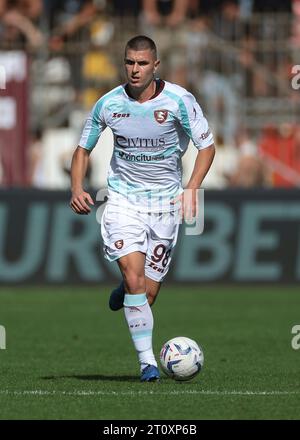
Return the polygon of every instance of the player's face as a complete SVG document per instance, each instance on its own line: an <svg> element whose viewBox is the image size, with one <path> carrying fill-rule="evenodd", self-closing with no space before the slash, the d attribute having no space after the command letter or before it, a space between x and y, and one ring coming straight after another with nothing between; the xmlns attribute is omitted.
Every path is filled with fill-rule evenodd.
<svg viewBox="0 0 300 440"><path fill-rule="evenodd" d="M156 60L154 53L150 49L138 51L128 49L125 56L125 69L128 83L131 88L138 89L144 89L150 84L154 77L154 74L159 64L159 60Z"/></svg>

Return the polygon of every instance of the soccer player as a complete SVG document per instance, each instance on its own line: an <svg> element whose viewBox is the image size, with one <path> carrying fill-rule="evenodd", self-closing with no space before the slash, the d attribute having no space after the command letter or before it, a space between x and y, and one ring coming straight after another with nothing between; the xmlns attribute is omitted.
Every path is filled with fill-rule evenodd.
<svg viewBox="0 0 300 440"><path fill-rule="evenodd" d="M94 203L90 195L83 188L83 181L87 168L89 155L97 143L102 131L108 126L113 131L114 147L108 177L108 200L101 221L101 229L104 245L104 256L111 261L117 261L124 281L112 292L109 303L111 310L124 309L125 317L139 360L142 382L159 380L159 373L152 346L153 317L151 307L157 296L163 279L167 274L176 240L181 216L195 217L197 206L197 191L212 163L215 151L211 131L199 105L192 94L181 87L155 77L159 64L155 42L145 36L136 36L126 43L124 62L127 83L112 90L97 101L86 121L78 147L74 152L71 169L72 195L70 206L78 214L89 214ZM188 146L190 138L198 150L194 168L185 192L181 183L181 158ZM187 191L192 196L186 197Z"/></svg>

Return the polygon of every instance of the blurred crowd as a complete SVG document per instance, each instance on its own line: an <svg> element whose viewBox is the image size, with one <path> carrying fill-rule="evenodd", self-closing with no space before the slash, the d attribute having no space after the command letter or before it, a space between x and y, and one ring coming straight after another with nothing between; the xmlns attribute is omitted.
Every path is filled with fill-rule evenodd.
<svg viewBox="0 0 300 440"><path fill-rule="evenodd" d="M228 40L234 40L238 37L245 39L251 37L245 33L248 20L257 13L272 13L291 14L292 23L287 31L285 27L273 29L271 22L267 22L263 29L257 29L257 33L266 32L271 37L272 32L289 34L294 44L299 44L299 24L300 4L299 0L153 0L11 0L0 0L0 40L2 46L13 44L25 44L29 47L37 48L45 45L56 50L69 41L84 28L95 20L103 17L124 20L132 17L137 27L145 26L148 31L150 27L173 30L188 23L188 27L198 31L206 27L210 28L219 36ZM252 33L251 38L255 38L255 34Z"/></svg>
<svg viewBox="0 0 300 440"><path fill-rule="evenodd" d="M57 48L70 39L84 27L95 19L98 15L123 19L130 17L135 18L137 23L141 20L147 26L173 29L185 23L189 20L194 29L209 26L215 27L220 35L228 39L232 38L234 33L238 33L244 38L242 27L252 14L259 13L282 13L293 14L296 19L299 15L299 0L161 0L0 0L0 39L2 44L17 43L28 43L29 46L38 47L44 44ZM291 29L290 32L296 40L299 36L299 28L295 23L295 29ZM226 20L221 27L217 22L221 14ZM281 32L280 28L275 31Z"/></svg>
<svg viewBox="0 0 300 440"><path fill-rule="evenodd" d="M67 187L71 155L87 112L100 96L122 81L122 53L125 40L138 33L149 34L157 43L162 64L159 76L188 88L195 94L208 118L215 134L217 149L215 164L205 182L208 188L278 186L291 187L300 185L300 127L296 120L299 116L299 94L291 88L292 66L299 63L300 39L300 0L0 0L0 51L25 50L31 60L30 69L31 98L30 105L30 146L28 150L28 184L37 187ZM57 173L63 174L49 183L46 172L49 150L57 150L57 143L67 147L56 153ZM91 162L86 184L93 186L103 185L104 181L98 180L100 159ZM191 151L185 160L187 175L195 153Z"/></svg>

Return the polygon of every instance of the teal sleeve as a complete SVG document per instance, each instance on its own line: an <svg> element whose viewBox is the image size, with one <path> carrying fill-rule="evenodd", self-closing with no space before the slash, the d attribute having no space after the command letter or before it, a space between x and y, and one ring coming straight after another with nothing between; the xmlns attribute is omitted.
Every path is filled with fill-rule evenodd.
<svg viewBox="0 0 300 440"><path fill-rule="evenodd" d="M100 99L95 105L86 120L82 133L79 143L79 146L91 151L96 145L98 141L101 134L106 126L104 119L103 112L103 107Z"/></svg>
<svg viewBox="0 0 300 440"><path fill-rule="evenodd" d="M179 116L181 124L184 130L193 142L195 146L199 149L205 148L209 146L214 143L213 137L206 118L204 116L201 108L192 94L189 93L181 97L179 101Z"/></svg>

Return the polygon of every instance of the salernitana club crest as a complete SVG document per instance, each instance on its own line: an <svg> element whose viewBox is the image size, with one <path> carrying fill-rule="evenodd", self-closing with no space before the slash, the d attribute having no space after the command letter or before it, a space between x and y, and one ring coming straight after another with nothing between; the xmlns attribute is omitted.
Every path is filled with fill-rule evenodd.
<svg viewBox="0 0 300 440"><path fill-rule="evenodd" d="M166 121L166 120L168 116L168 110L157 110L155 111L154 112L154 116L157 122L161 124Z"/></svg>

